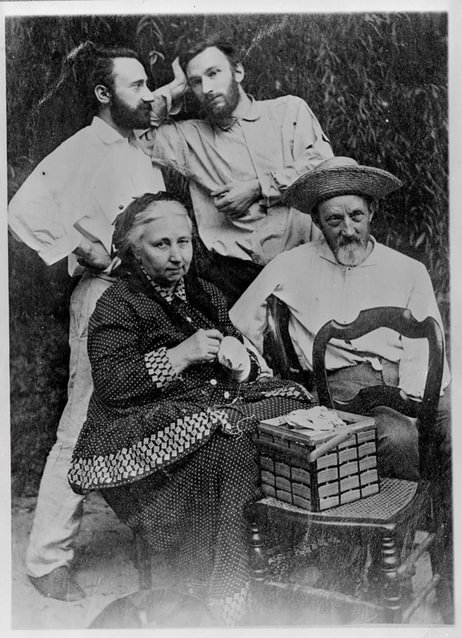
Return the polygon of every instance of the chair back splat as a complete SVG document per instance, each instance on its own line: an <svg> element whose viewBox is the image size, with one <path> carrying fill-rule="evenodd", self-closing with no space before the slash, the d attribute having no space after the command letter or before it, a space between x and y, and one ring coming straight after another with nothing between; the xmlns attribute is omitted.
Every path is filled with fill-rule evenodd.
<svg viewBox="0 0 462 638"><path fill-rule="evenodd" d="M334 320L329 321L317 333L313 346L313 368L319 403L328 407L365 415L378 405L390 407L407 415L418 419L420 463L421 469L428 468L431 430L434 425L437 410L443 372L444 350L442 330L437 321L430 316L421 321L417 321L408 309L393 307L377 307L361 311L355 321L345 324L341 324ZM325 354L328 343L333 339L352 341L379 328L389 328L410 339L424 338L428 341L429 355L425 388L422 401L413 400L397 387L385 386L374 386L362 389L353 399L347 402L334 400L329 389L328 374L325 365Z"/></svg>
<svg viewBox="0 0 462 638"><path fill-rule="evenodd" d="M433 441L443 370L444 352L442 331L437 321L430 317L418 322L407 309L395 307L379 307L361 311L353 323L341 324L333 320L324 325L313 340L313 375L320 404L352 416L363 415L368 419L377 415L376 407L386 406L417 420L419 443L421 478L418 482L382 476L380 491L318 511L299 501L285 499L286 493L304 496L318 482L308 482L288 445L272 455L269 443L265 443L260 460L262 477L269 481L274 474L274 495L268 494L253 505L250 514L251 521L250 546L256 595L272 590L282 592L281 587L293 594L306 596L306 601L331 601L334 612L348 599L352 623L373 611L366 622L376 622L379 618L388 623L408 622L431 591L435 590L444 622L453 623L452 575L447 571L443 537L444 527L440 513L440 503ZM332 339L350 342L380 328L390 329L407 339L425 339L428 344L428 365L423 399L419 401L408 396L398 387L379 385L362 388L352 400L342 402L333 398L329 389L329 381L334 381L325 368L326 348ZM264 341L274 372L284 377L300 374L297 360L288 332L290 312L278 298L268 298L268 326ZM301 584L289 574L281 576L277 570L277 562L269 560L266 536L271 536L277 548L271 551L271 557L285 548L287 556L296 556L295 569L303 563L304 552L314 561L310 547L316 546L323 557L317 564L322 567L320 579L312 586ZM420 587L413 579L417 561L428 550L433 574ZM340 484L348 472L336 474L328 464L336 459L331 459L320 467L328 486L340 476ZM329 544L324 551L318 540L325 543L327 537ZM284 609L292 599L291 595L284 599ZM330 556L334 556L334 566L330 565ZM351 489L347 481L344 489Z"/></svg>

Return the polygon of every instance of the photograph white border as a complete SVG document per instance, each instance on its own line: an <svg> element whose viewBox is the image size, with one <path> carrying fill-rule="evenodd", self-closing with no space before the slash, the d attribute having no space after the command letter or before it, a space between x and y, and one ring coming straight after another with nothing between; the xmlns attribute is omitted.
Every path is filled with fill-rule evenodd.
<svg viewBox="0 0 462 638"><path fill-rule="evenodd" d="M0 102L1 148L1 192L3 196L0 219L0 266L1 298L5 300L4 309L8 298L6 209L7 203L5 72L5 47L4 18L8 16L43 15L128 14L231 13L312 13L395 12L422 11L449 12L450 188L451 301L451 358L453 393L453 458L457 459L462 449L461 426L455 416L462 413L462 394L459 390L462 377L462 334L458 329L461 324L462 265L458 254L462 245L462 222L460 209L462 200L462 139L460 123L462 116L462 0L347 0L286 0L280 3L273 0L253 0L251 10L248 1L236 0L221 11L216 2L173 0L114 0L110 2L84 0L79 2L63 1L0 2L0 56L0 82L3 90ZM220 636L248 636L266 638L280 637L282 631L290 636L300 636L313 638L331 636L375 638L404 636L408 638L456 638L462 635L461 551L462 545L455 532L456 622L455 627L396 627L392 626L273 628L219 630L215 629L156 630L156 636L195 636L205 638ZM0 421L2 428L0 451L1 480L0 485L1 510L0 521L0 557L3 574L0 596L0 629L2 636L11 633L11 564L9 442L9 380L8 317L5 310L0 315ZM454 461L454 515L456 530L461 530L461 505L458 492L462 479L462 473ZM133 631L117 630L117 636L133 636ZM33 636L49 636L49 631L34 630ZM27 635L30 631L14 630L14 636ZM69 631L62 635L84 635L81 631ZM60 635L61 631L53 629L53 635ZM103 635L112 635L111 631L104 631Z"/></svg>

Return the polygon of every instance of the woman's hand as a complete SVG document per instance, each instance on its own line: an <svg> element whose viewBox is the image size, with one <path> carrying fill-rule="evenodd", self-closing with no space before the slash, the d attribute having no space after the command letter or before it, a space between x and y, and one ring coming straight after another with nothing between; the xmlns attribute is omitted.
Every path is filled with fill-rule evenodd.
<svg viewBox="0 0 462 638"><path fill-rule="evenodd" d="M197 332L176 346L167 350L170 361L177 374L179 374L185 369L191 365L214 361L216 359L223 337L220 331L213 329L206 330L200 329Z"/></svg>
<svg viewBox="0 0 462 638"><path fill-rule="evenodd" d="M240 383L246 380L249 375L251 367L250 357L246 348L236 337L227 336L222 339L218 353L218 360L220 364L231 371L234 379Z"/></svg>

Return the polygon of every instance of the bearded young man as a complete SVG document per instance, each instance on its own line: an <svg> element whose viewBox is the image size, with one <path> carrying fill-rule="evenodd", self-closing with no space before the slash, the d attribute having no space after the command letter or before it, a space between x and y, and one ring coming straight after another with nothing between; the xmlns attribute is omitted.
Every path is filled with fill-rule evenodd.
<svg viewBox="0 0 462 638"><path fill-rule="evenodd" d="M87 334L88 322L98 298L115 280L114 264L111 258L112 222L136 195L164 190L163 176L140 145L132 129L144 129L149 126L152 96L147 86L147 74L136 52L123 48L101 48L88 41L70 53L65 61L62 79L71 77L84 105L93 109L94 117L90 124L68 139L40 162L9 203L9 225L13 235L33 249L49 266L67 256L70 276L80 277L70 301L70 357L68 399L58 427L56 441L48 457L42 478L26 559L26 567L30 580L42 595L67 601L80 600L85 594L69 571L74 554L74 545L81 521L83 497L74 493L68 484L67 475L74 445L84 422L93 386L87 351Z"/></svg>
<svg viewBox="0 0 462 638"><path fill-rule="evenodd" d="M200 275L213 283L222 290L230 304L244 291L265 264L281 252L320 236L309 217L282 203L281 198L284 191L297 177L333 154L330 144L313 112L301 98L286 96L268 100L255 100L243 90L244 68L238 59L233 44L214 37L183 48L178 60L173 63L174 81L154 92L152 128L149 137L154 161L169 165L187 177L199 236L204 248L203 258L196 263ZM167 121L167 115L176 112L186 91L191 92L201 109L202 119Z"/></svg>

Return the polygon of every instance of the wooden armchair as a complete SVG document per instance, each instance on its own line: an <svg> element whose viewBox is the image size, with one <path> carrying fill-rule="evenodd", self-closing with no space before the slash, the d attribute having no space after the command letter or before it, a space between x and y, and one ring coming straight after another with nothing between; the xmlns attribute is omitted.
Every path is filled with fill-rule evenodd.
<svg viewBox="0 0 462 638"><path fill-rule="evenodd" d="M438 518L435 514L438 504L434 498L434 486L429 480L411 481L383 478L380 493L320 512L311 512L269 497L256 502L252 511L251 558L255 583L257 588L281 587L280 583L269 582L267 557L262 529L289 525L304 529L309 538L316 538L316 534L323 530L346 539L346 543L357 542L375 548L380 547L379 593L378 600L372 604L379 620L395 623L406 622L432 590L436 589L444 620L451 623L452 611L448 586L441 573L442 547ZM429 317L418 323L407 309L386 307L363 310L354 322L342 325L332 320L324 325L316 336L313 351L315 381L320 403L328 407L367 415L372 406L385 405L414 416L418 419L420 459L422 470L435 461L427 454L432 448L432 432L438 403L443 367L443 337L438 323ZM421 402L412 401L397 388L373 387L362 391L349 403L335 403L330 393L324 359L327 344L333 338L347 340L355 339L382 326L392 329L409 338L426 338L429 345L428 369L424 396ZM402 595L402 583L413 575L416 561L427 549L430 554L433 574L428 582L417 592L412 591L405 602ZM420 536L419 544L414 544L402 561L398 549L398 540L406 529L422 529L423 512L432 514L425 522L425 531ZM329 596L331 600L345 602L345 595L330 590L321 594ZM322 592L313 587L304 587L305 595L318 598ZM273 362L282 355L273 352ZM272 346L278 348L278 341L273 339ZM350 603L358 604L352 595ZM281 315L279 311L276 321L280 321Z"/></svg>
<svg viewBox="0 0 462 638"><path fill-rule="evenodd" d="M288 327L290 315L290 311L284 303L272 294L267 301L267 327L264 335L263 344L263 353L266 360L275 373L282 378L289 379L299 382L309 390L313 388L314 380L313 375L308 371L302 370L300 365L291 340Z"/></svg>

